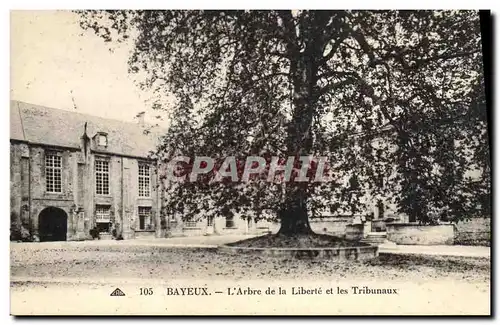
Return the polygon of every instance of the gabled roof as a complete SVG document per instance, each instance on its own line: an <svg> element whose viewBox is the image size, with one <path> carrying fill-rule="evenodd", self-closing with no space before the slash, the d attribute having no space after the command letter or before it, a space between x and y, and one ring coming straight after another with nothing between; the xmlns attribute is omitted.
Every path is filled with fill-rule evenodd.
<svg viewBox="0 0 500 325"><path fill-rule="evenodd" d="M65 110L55 109L17 101L11 101L10 108L10 139L39 144L68 147L79 149L81 145L81 138L84 132L85 124L87 122L87 134L91 139L99 132L107 132L108 142L106 149L100 151L129 156L142 157L147 157L151 151L154 151L160 140L160 136L164 134L165 130L158 127L145 127L138 124L114 120Z"/></svg>

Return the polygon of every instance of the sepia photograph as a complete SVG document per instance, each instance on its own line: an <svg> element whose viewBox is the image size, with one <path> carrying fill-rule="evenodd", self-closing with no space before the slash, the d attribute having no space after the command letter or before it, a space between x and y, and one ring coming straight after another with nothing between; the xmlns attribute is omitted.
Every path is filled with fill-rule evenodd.
<svg viewBox="0 0 500 325"><path fill-rule="evenodd" d="M491 12L484 10L413 10L293 9L271 10L156 9L152 10L10 10L10 315L15 316L190 316L207 315L230 316L491 316L492 175L491 170Z"/></svg>

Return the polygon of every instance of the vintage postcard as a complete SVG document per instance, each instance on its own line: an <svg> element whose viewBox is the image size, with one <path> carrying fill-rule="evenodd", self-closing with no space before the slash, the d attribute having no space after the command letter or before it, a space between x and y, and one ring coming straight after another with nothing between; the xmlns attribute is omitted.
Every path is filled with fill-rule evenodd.
<svg viewBox="0 0 500 325"><path fill-rule="evenodd" d="M474 10L93 10L11 11L10 194L10 315L368 315L491 315L491 171L489 119L491 75L490 12Z"/></svg>

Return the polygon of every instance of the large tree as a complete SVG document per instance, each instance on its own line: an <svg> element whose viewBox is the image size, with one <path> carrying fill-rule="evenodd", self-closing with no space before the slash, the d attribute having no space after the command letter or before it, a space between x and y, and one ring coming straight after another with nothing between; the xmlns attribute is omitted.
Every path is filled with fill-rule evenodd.
<svg viewBox="0 0 500 325"><path fill-rule="evenodd" d="M436 193L434 186L444 186L448 192L457 184L438 181L444 179L461 180L446 164L457 162L461 167L457 173L463 174L470 165L466 160L444 156L456 153L449 145L459 132L453 121L465 118L477 95L474 86L482 77L479 14L474 11L318 11L296 10L254 11L80 11L82 28L93 30L109 42L133 41L134 46L129 61L130 72L136 75L141 86L154 91L159 97L154 107L170 111L171 125L155 155L161 162L167 162L175 156L245 157L250 155L305 156L327 156L336 179L328 183L298 182L283 183L254 180L246 184L227 182L216 183L204 182L167 183L168 211L194 215L202 211L206 217L244 212L262 218L264 211L273 211L281 223L280 234L310 234L308 216L326 208L334 211L346 206L353 212L362 208L361 195L369 190L374 196L393 196L401 212L424 215L430 198L442 197L445 193ZM436 162L446 171L434 178L431 170ZM466 138L478 124L461 130ZM166 97L173 99L166 108L164 104ZM376 146L372 145L376 139L384 139Z"/></svg>

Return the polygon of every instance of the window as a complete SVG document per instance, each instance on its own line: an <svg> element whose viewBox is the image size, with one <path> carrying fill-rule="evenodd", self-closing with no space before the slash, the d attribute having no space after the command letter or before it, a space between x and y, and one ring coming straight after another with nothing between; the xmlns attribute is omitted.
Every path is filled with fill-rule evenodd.
<svg viewBox="0 0 500 325"><path fill-rule="evenodd" d="M95 161L96 183L96 194L101 195L109 195L109 161L100 159Z"/></svg>
<svg viewBox="0 0 500 325"><path fill-rule="evenodd" d="M99 133L98 136L97 141L98 139L98 145L101 146L105 146L103 147L107 146L107 134L103 133Z"/></svg>
<svg viewBox="0 0 500 325"><path fill-rule="evenodd" d="M150 170L149 165L145 164L139 164L139 197L150 197Z"/></svg>
<svg viewBox="0 0 500 325"><path fill-rule="evenodd" d="M52 153L48 153L45 157L45 164L46 186L46 191L52 193L62 193L62 157L56 154Z"/></svg>
<svg viewBox="0 0 500 325"><path fill-rule="evenodd" d="M224 227L229 228L235 228L234 220L234 216L226 216L226 226Z"/></svg>
<svg viewBox="0 0 500 325"><path fill-rule="evenodd" d="M152 222L151 213L151 207L138 207L139 223L139 229L142 230L154 230L154 226Z"/></svg>
<svg viewBox="0 0 500 325"><path fill-rule="evenodd" d="M96 226L100 233L109 233L110 231L111 219L110 210L110 206L108 205L96 205Z"/></svg>
<svg viewBox="0 0 500 325"><path fill-rule="evenodd" d="M210 227L214 225L214 218L213 216L209 216L207 219L207 226Z"/></svg>

